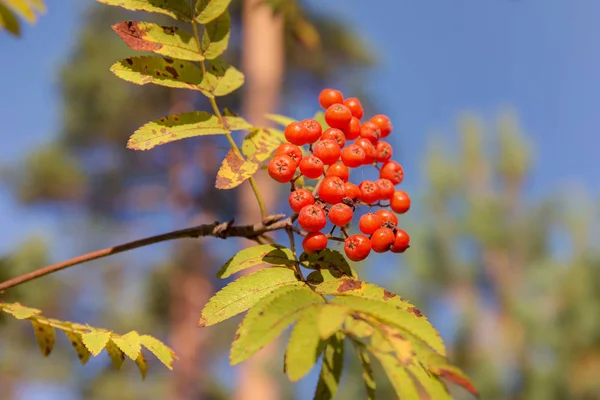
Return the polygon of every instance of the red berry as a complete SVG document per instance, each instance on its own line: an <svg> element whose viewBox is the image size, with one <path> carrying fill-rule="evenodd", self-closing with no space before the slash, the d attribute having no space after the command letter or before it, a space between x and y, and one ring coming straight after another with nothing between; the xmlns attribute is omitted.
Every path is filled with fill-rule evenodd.
<svg viewBox="0 0 600 400"><path fill-rule="evenodd" d="M361 128L360 120L353 116L350 122L346 127L342 129L345 135L347 140L353 140L359 137Z"/></svg>
<svg viewBox="0 0 600 400"><path fill-rule="evenodd" d="M380 170L380 178L390 180L394 185L398 185L403 181L404 175L404 171L401 165L394 161L388 161L387 163L383 164Z"/></svg>
<svg viewBox="0 0 600 400"><path fill-rule="evenodd" d="M398 219L396 215L392 212L386 209L380 209L375 212L375 213L380 219L382 223L381 227L382 226L387 223L390 224L395 227L398 223Z"/></svg>
<svg viewBox="0 0 600 400"><path fill-rule="evenodd" d="M345 185L342 179L334 176L325 178L321 183L318 190L318 195L321 200L327 203L334 204L342 202L345 196Z"/></svg>
<svg viewBox="0 0 600 400"><path fill-rule="evenodd" d="M352 98L348 98L344 101L344 105L345 105L349 108L351 112L353 117L355 117L360 120L363 116L364 112L363 108L360 102L357 98L353 97Z"/></svg>
<svg viewBox="0 0 600 400"><path fill-rule="evenodd" d="M333 164L327 169L326 174L327 177L333 176L337 176L345 182L347 182L349 178L349 170L347 166L341 162L335 162L337 163Z"/></svg>
<svg viewBox="0 0 600 400"><path fill-rule="evenodd" d="M407 212L410 208L411 201L409 195L404 191L400 190L394 192L391 201L390 205L393 211L399 214L403 214Z"/></svg>
<svg viewBox="0 0 600 400"><path fill-rule="evenodd" d="M281 156L276 156L269 162L268 167L268 172L271 177L276 181L281 183L285 183L290 181L294 176L296 168L296 163L289 156L285 155L279 155Z"/></svg>
<svg viewBox="0 0 600 400"><path fill-rule="evenodd" d="M359 138L354 144L360 146L365 152L365 159L363 163L363 165L371 164L374 162L376 155L376 149L374 145L367 139L363 138Z"/></svg>
<svg viewBox="0 0 600 400"><path fill-rule="evenodd" d="M390 248L393 253L402 253L409 248L410 238L407 232L401 229L397 229L396 232L394 242Z"/></svg>
<svg viewBox="0 0 600 400"><path fill-rule="evenodd" d="M342 129L346 128L349 124L352 118L352 114L349 108L342 104L333 104L327 108L324 115L326 123L331 127L335 128Z"/></svg>
<svg viewBox="0 0 600 400"><path fill-rule="evenodd" d="M365 234L369 235L373 233L382 226L382 220L377 214L373 213L368 213L361 216L359 220L359 230Z"/></svg>
<svg viewBox="0 0 600 400"><path fill-rule="evenodd" d="M313 147L313 155L320 159L324 164L330 165L336 162L339 158L341 153L341 149L336 141L331 139L327 139L318 141Z"/></svg>
<svg viewBox="0 0 600 400"><path fill-rule="evenodd" d="M325 109L336 103L340 103L340 105L344 101L342 92L331 88L328 88L321 91L318 98L319 104Z"/></svg>
<svg viewBox="0 0 600 400"><path fill-rule="evenodd" d="M336 128L329 128L322 132L321 139L331 139L337 142L340 148L344 147L346 143L346 138L344 132Z"/></svg>
<svg viewBox="0 0 600 400"><path fill-rule="evenodd" d="M380 138L381 134L379 127L372 122L368 121L362 124L361 129L360 136L363 138L368 139L371 143L376 144Z"/></svg>
<svg viewBox="0 0 600 400"><path fill-rule="evenodd" d="M304 126L299 122L293 122L286 126L284 131L284 135L287 141L293 144L300 146L306 144L306 130Z"/></svg>
<svg viewBox="0 0 600 400"><path fill-rule="evenodd" d="M297 167L302 158L302 152L299 147L293 144L289 143L284 143L279 146L275 152L274 156L283 155L288 155L295 163Z"/></svg>
<svg viewBox="0 0 600 400"><path fill-rule="evenodd" d="M390 119L386 116L382 114L379 114L374 116L369 120L372 122L376 124L380 129L381 134L381 138L383 138L388 137L392 130L392 125Z"/></svg>
<svg viewBox="0 0 600 400"><path fill-rule="evenodd" d="M324 165L322 161L318 158L313 155L308 156L303 158L299 165L300 171L305 177L313 179L320 177L323 173L324 169Z"/></svg>
<svg viewBox="0 0 600 400"><path fill-rule="evenodd" d="M353 211L348 205L341 203L337 203L330 208L328 215L329 219L334 225L339 226L344 226L349 223L352 219L353 215Z"/></svg>
<svg viewBox="0 0 600 400"><path fill-rule="evenodd" d="M365 236L360 234L356 234L349 237L345 240L344 244L344 248L346 256L352 261L361 261L365 259L369 254L371 250L371 244L369 238Z"/></svg>
<svg viewBox="0 0 600 400"><path fill-rule="evenodd" d="M302 246L305 252L309 254L315 253L320 251L326 248L327 246L328 239L326 235L320 232L314 232L309 234L304 238L302 242Z"/></svg>
<svg viewBox="0 0 600 400"><path fill-rule="evenodd" d="M290 194L288 201L291 208L294 212L299 213L304 206L314 204L315 200L311 192L304 189L297 189Z"/></svg>
<svg viewBox="0 0 600 400"><path fill-rule="evenodd" d="M307 144L311 144L317 141L321 136L322 132L322 128L320 123L313 119L306 119L302 121L301 120L301 124L304 128L305 132L305 136L304 143Z"/></svg>
<svg viewBox="0 0 600 400"><path fill-rule="evenodd" d="M375 182L369 180L365 180L359 184L359 188L361 192L360 200L368 204L376 203L380 198L380 190Z"/></svg>
<svg viewBox="0 0 600 400"><path fill-rule="evenodd" d="M382 253L390 250L390 246L394 243L395 236L392 230L386 227L377 229L372 235L371 238L371 246L372 250L378 253Z"/></svg>
<svg viewBox="0 0 600 400"><path fill-rule="evenodd" d="M321 230L327 225L327 220L325 212L322 208L314 204L305 206L300 210L298 218L298 222L301 228L309 232L316 232Z"/></svg>
<svg viewBox="0 0 600 400"><path fill-rule="evenodd" d="M360 198L360 190L357 185L354 184L350 182L346 182L345 185L345 196L349 198L354 201Z"/></svg>
<svg viewBox="0 0 600 400"><path fill-rule="evenodd" d="M392 146L388 143L387 142L379 141L376 146L376 161L379 162L386 162L390 160L392 156L393 152Z"/></svg>
<svg viewBox="0 0 600 400"><path fill-rule="evenodd" d="M349 167L354 168L358 167L363 164L366 157L365 151L360 146L353 144L343 149L341 153L341 159L344 164Z"/></svg>
<svg viewBox="0 0 600 400"><path fill-rule="evenodd" d="M380 179L376 181L376 183L380 190L380 199L383 200L388 200L392 199L392 196L394 196L394 186L390 180L386 179Z"/></svg>

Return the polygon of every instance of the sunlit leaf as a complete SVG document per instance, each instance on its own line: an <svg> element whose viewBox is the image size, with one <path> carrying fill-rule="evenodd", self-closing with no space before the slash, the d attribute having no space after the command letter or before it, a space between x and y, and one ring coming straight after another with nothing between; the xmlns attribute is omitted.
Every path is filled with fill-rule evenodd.
<svg viewBox="0 0 600 400"><path fill-rule="evenodd" d="M314 307L304 311L292 330L285 355L285 369L290 381L295 382L303 378L314 366L324 348L324 342L321 340L317 331L317 322L318 308Z"/></svg>
<svg viewBox="0 0 600 400"><path fill-rule="evenodd" d="M173 363L176 358L175 353L161 341L151 336L147 335L140 335L140 343L157 357L168 369L173 370Z"/></svg>
<svg viewBox="0 0 600 400"><path fill-rule="evenodd" d="M46 323L36 320L30 320L33 327L37 342L41 351L44 356L48 356L51 352L55 343L55 333L54 328Z"/></svg>
<svg viewBox="0 0 600 400"><path fill-rule="evenodd" d="M452 398L448 392L443 382L442 382L435 376L425 371L421 365L417 363L413 363L407 367L407 369L423 388L428 395L430 399L441 400L452 400Z"/></svg>
<svg viewBox="0 0 600 400"><path fill-rule="evenodd" d="M231 149L226 155L222 162L216 177L215 187L222 190L226 190L235 188L254 175L258 169L258 163L251 160L245 160L241 158Z"/></svg>
<svg viewBox="0 0 600 400"><path fill-rule="evenodd" d="M267 244L263 245L259 245L247 248L239 252L226 262L217 273L217 277L222 278L226 278L236 273L252 267L267 264L283 266L288 265L293 265L294 261L294 256L290 249L280 245L274 244Z"/></svg>
<svg viewBox="0 0 600 400"><path fill-rule="evenodd" d="M18 303L0 303L0 309L7 313L13 315L17 319L26 319L39 314L40 310L32 308L26 307Z"/></svg>
<svg viewBox="0 0 600 400"><path fill-rule="evenodd" d="M249 311L237 330L236 337L232 345L230 355L230 361L233 366L246 360L270 342L279 336L288 326L294 322L309 308L324 303L324 299L306 286L297 287L283 286L262 299L253 307Z"/></svg>
<svg viewBox="0 0 600 400"><path fill-rule="evenodd" d="M319 111L314 115L313 119L317 121L321 126L323 131L324 131L329 128L329 125L326 123L323 111Z"/></svg>
<svg viewBox="0 0 600 400"><path fill-rule="evenodd" d="M189 33L176 27L162 26L154 23L133 21L125 21L113 25L112 28L123 40L130 48L139 51L150 51L161 55L178 59L193 61L202 61L204 58L199 52L198 44L195 38Z"/></svg>
<svg viewBox="0 0 600 400"><path fill-rule="evenodd" d="M132 331L120 337L113 337L111 340L131 359L135 361L138 357L141 351L141 344L139 335L136 331Z"/></svg>
<svg viewBox="0 0 600 400"><path fill-rule="evenodd" d="M198 0L196 4L196 20L202 24L206 24L213 20L223 13L227 8L231 2L231 0Z"/></svg>
<svg viewBox="0 0 600 400"><path fill-rule="evenodd" d="M347 332L355 337L360 338L365 338L374 335L374 328L366 322L349 316L346 318L344 326Z"/></svg>
<svg viewBox="0 0 600 400"><path fill-rule="evenodd" d="M462 387L475 396L479 396L478 390L475 386L461 369L449 364L446 358L432 351L426 347L415 347L419 360L427 370L437 376Z"/></svg>
<svg viewBox="0 0 600 400"><path fill-rule="evenodd" d="M108 5L121 7L130 10L151 12L163 14L182 21L187 22L192 20L191 10L189 5L188 0L96 0L102 3Z"/></svg>
<svg viewBox="0 0 600 400"><path fill-rule="evenodd" d="M191 62L169 58L165 58L156 56L137 56L127 58L112 65L110 69L115 75L124 80L140 85L144 85L150 83L173 88L180 88L203 91L200 85L207 85L213 80L209 80L205 83L202 81L204 76L201 70Z"/></svg>
<svg viewBox="0 0 600 400"><path fill-rule="evenodd" d="M272 267L263 269L248 275L243 276L229 284L214 295L207 303L202 311L198 326L210 326L246 311L260 300L282 286L303 286L302 282L298 281L293 270L289 268Z"/></svg>
<svg viewBox="0 0 600 400"><path fill-rule="evenodd" d="M273 135L269 129L255 128L245 137L242 143L242 153L249 159L258 163L262 162L270 158L271 156L282 142L277 136Z"/></svg>
<svg viewBox="0 0 600 400"><path fill-rule="evenodd" d="M138 129L130 138L127 144L127 148L135 150L148 150L156 146L172 142L178 140L197 136L214 135L228 133L227 129L223 128L218 118L210 113L202 111L195 111L186 113L172 115L153 121L147 123Z"/></svg>
<svg viewBox="0 0 600 400"><path fill-rule="evenodd" d="M63 331L67 337L75 351L77 356L80 361L82 365L85 365L88 361L91 355L90 351L86 347L83 343L81 338L81 334L68 330Z"/></svg>
<svg viewBox="0 0 600 400"><path fill-rule="evenodd" d="M383 353L376 350L373 354L381 364L398 397L403 400L420 400L418 392L413 381L402 364L390 353Z"/></svg>
<svg viewBox="0 0 600 400"><path fill-rule="evenodd" d="M230 29L231 21L229 12L226 11L206 25L201 42L201 47L202 53L205 58L210 60L214 59L222 54L226 51L229 42L230 34Z"/></svg>
<svg viewBox="0 0 600 400"><path fill-rule="evenodd" d="M105 347L111 337L111 333L107 331L102 331L93 329L89 332L82 335L82 342L90 352L92 355L97 356Z"/></svg>
<svg viewBox="0 0 600 400"><path fill-rule="evenodd" d="M205 96L212 97L224 96L231 93L241 87L244 82L244 75L234 67L219 59L215 59L206 63L206 72L201 82L197 87Z"/></svg>
<svg viewBox="0 0 600 400"><path fill-rule="evenodd" d="M314 400L328 400L333 398L337 392L343 369L344 359L344 335L338 332L327 341L324 351L319 379L315 391Z"/></svg>
<svg viewBox="0 0 600 400"><path fill-rule="evenodd" d="M347 308L338 306L331 304L325 306L320 308L317 317L317 329L321 339L326 340L341 328L347 316Z"/></svg>
<svg viewBox="0 0 600 400"><path fill-rule="evenodd" d="M330 270L332 275L338 277L347 276L345 277L356 278L357 276L356 272L351 268L346 259L339 251L327 248L317 253L311 254L303 253L299 259L307 268L319 270L324 269Z"/></svg>

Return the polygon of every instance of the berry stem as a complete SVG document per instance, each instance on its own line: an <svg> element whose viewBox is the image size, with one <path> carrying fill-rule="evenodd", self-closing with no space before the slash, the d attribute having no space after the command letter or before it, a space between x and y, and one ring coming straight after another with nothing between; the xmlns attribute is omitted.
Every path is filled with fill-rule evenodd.
<svg viewBox="0 0 600 400"><path fill-rule="evenodd" d="M347 232L345 227L341 227L340 229L343 234L345 237L346 238L350 237L349 236Z"/></svg>
<svg viewBox="0 0 600 400"><path fill-rule="evenodd" d="M245 160L245 158L237 145L233 139L229 128L221 113L214 97L208 97L210 103L214 113L217 117L223 128L227 130L225 136L230 145L232 150L241 160ZM267 211L259 189L253 177L249 177L248 181L253 191L260 209L261 215L264 220L267 216ZM201 42L195 18L196 18L195 11L195 2L190 0L190 7L192 15L192 20L191 22L194 34L197 44L198 52L202 55ZM206 74L206 68L204 60L199 61L203 76Z"/></svg>

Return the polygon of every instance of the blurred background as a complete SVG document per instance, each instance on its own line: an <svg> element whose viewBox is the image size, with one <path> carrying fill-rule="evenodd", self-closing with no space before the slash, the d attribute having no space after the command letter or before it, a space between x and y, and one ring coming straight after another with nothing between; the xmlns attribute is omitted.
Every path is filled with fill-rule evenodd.
<svg viewBox="0 0 600 400"><path fill-rule="evenodd" d="M277 112L301 119L318 111L317 94L324 87L334 87L363 101L367 116L385 112L393 121L394 158L405 166L403 189L412 195L413 209L399 223L412 235L411 249L402 256L375 255L357 267L362 277L407 297L431 319L450 347L450 359L470 374L485 399L579 400L600 399L600 312L599 195L600 53L599 1L589 0L403 1L233 0L231 46L226 56L247 74L245 89L220 101L257 124L265 124L264 112ZM125 83L109 73L110 64L132 53L109 28L112 23L135 18L173 25L170 19L127 12L85 0L46 0L48 11L35 26L24 25L21 39L0 33L0 281L80 253L145 236L237 215L240 222L255 220L257 211L248 188L217 192L212 184L227 143L215 137L188 139L142 153L125 149L128 136L143 123L171 113L210 108L205 100L191 93ZM11 289L0 298L43 309L47 315L124 332L134 329L164 339L181 356L172 373L152 358L147 381L142 381L133 363L126 363L123 371L114 371L103 354L82 367L65 339L60 341L49 358L41 357L29 324L0 318L0 400L83 399L265 400L311 398L319 368L297 385L291 385L282 373L283 339L247 364L229 368L226 352L240 318L203 330L195 328L203 303L226 282L215 279L215 271L233 254L231 242L207 239L161 244L87 264ZM339 399L364 399L360 372L350 350ZM285 189L260 178L272 212L287 210ZM381 378L378 387L382 399L394 398L389 385ZM470 398L463 391L452 389L457 400ZM367 171L352 179L371 177Z"/></svg>

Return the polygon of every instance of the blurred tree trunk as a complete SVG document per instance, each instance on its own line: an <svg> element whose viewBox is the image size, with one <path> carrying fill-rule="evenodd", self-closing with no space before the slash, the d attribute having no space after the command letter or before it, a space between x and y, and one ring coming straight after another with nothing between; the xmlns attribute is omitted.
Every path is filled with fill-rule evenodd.
<svg viewBox="0 0 600 400"><path fill-rule="evenodd" d="M242 52L242 68L246 76L246 82L243 103L243 114L255 125L266 126L268 122L263 115L276 109L283 78L285 60L284 39L284 23L283 16L274 14L272 8L259 0L243 0L242 31L243 39ZM238 400L275 400L280 398L277 382L269 375L268 364L275 354L277 342L273 342L241 366L239 379L234 398ZM239 205L241 220L246 221L256 221L260 219L260 213L250 186L245 184L239 192ZM262 194L267 210L271 210L276 201L276 188L263 171L254 176Z"/></svg>

